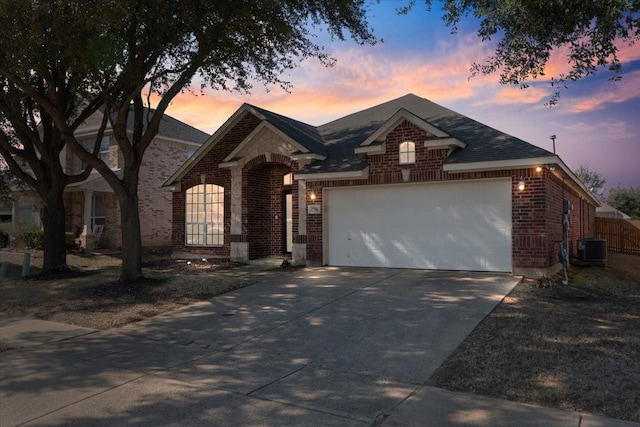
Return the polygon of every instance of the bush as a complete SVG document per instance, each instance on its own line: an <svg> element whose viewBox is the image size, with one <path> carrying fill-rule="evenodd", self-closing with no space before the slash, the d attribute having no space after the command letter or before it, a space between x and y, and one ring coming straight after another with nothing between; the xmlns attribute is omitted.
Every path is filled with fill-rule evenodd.
<svg viewBox="0 0 640 427"><path fill-rule="evenodd" d="M66 247L67 251L73 250L77 250L75 239L75 234L72 232L66 232L65 235Z"/></svg>
<svg viewBox="0 0 640 427"><path fill-rule="evenodd" d="M39 227L34 221L20 218L14 222L13 227L12 234L14 238L14 246L18 248L20 247L33 248L33 244L37 242L37 237L35 233L42 232ZM42 245L43 237L40 240L40 245Z"/></svg>
<svg viewBox="0 0 640 427"><path fill-rule="evenodd" d="M19 219L16 223L13 232L15 246L39 250L43 249L44 241L44 232L39 228L35 222L23 219ZM65 244L67 251L77 249L75 239L75 234L71 232L65 232ZM2 233L3 234L9 235L0 228L0 247L3 247Z"/></svg>
<svg viewBox="0 0 640 427"><path fill-rule="evenodd" d="M35 230L29 231L23 233L21 237L22 242L27 248L34 249L42 249L43 247L44 236L44 232L40 230Z"/></svg>

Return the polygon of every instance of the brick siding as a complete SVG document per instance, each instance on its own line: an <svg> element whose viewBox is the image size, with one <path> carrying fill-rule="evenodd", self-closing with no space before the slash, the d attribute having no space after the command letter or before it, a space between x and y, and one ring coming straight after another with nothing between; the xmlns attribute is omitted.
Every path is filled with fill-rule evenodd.
<svg viewBox="0 0 640 427"><path fill-rule="evenodd" d="M283 176L291 171L290 167L283 164L268 162L263 157L254 159L262 163L257 166L252 165L256 162L251 162L243 170L243 229L247 229L247 241L250 242L249 249L249 258L253 259L283 255L283 192L285 188L283 184ZM287 163L292 163L287 158Z"/></svg>
<svg viewBox="0 0 640 427"><path fill-rule="evenodd" d="M173 215L172 228L172 247L174 252L200 254L221 257L229 257L230 248L231 196L231 172L227 169L217 167L256 127L259 123L259 119L248 113L236 125L232 131L227 133L219 142L209 149L202 159L181 179L181 191L173 193L172 208ZM216 184L224 187L225 191L224 204L224 230L225 236L223 246L209 247L189 246L185 245L185 191L192 186L200 184L202 174L206 175L206 183Z"/></svg>
<svg viewBox="0 0 640 427"><path fill-rule="evenodd" d="M187 152L189 147L183 144L167 141L158 138L152 142L145 153L139 174L138 195L142 245L146 247L170 246L172 241L172 198L171 194L159 188L187 159ZM105 228L100 242L101 247L112 248L118 248L122 246L120 210L114 192L103 193L105 197ZM74 233L84 225L84 195L82 191L68 192L65 196L66 224L66 230ZM112 139L109 162L112 167L123 167L123 159L116 142ZM65 155L68 170L79 170L81 161L66 150Z"/></svg>
<svg viewBox="0 0 640 427"><path fill-rule="evenodd" d="M410 169L410 183L485 179L507 177L512 181L512 259L514 268L548 268L558 263L558 241L562 240L562 200L568 198L573 204L571 233L572 251L575 255L575 242L578 238L594 236L595 228L595 207L546 169L538 172L533 168L522 168L506 170L451 173L443 171L443 163L448 154L449 149L429 149L422 144L430 135L408 121L403 121L386 136L386 154L369 155L369 174L367 179L331 181L307 181L306 204L322 204L322 189L334 187L403 183L402 169ZM268 163L265 156L254 157L243 169L242 222L242 235L233 237L236 241L249 242L249 258L278 255L282 250L282 178L285 173L297 170L299 165L283 155L274 155ZM184 246L184 190L198 181L201 173L217 177L215 182L230 188L230 175L228 170L216 167L249 133L257 124L257 120L249 114L213 148L183 179L181 193L174 193L173 218L174 250L189 251ZM294 242L306 244L306 260L316 263L323 263L323 215L306 215L306 235L298 234L298 186L295 181L292 187L293 199L293 222ZM400 143L409 140L415 142L416 164L400 165L398 149ZM191 248L197 252L207 251L229 255L228 242L225 238L225 247L217 249ZM225 196L225 231L229 228L228 208L229 202ZM525 181L525 190L518 191L519 180ZM315 200L309 199L312 192L317 196Z"/></svg>
<svg viewBox="0 0 640 427"><path fill-rule="evenodd" d="M155 140L146 150L140 170L138 193L142 241L144 246L172 246L172 198L171 193L161 190L160 186L187 160L187 146L181 144L159 140Z"/></svg>

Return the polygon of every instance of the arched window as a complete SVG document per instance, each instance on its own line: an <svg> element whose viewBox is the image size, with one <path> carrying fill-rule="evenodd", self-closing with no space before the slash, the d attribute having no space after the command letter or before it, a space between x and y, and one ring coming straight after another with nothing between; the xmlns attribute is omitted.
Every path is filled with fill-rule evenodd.
<svg viewBox="0 0 640 427"><path fill-rule="evenodd" d="M185 213L185 223L186 245L201 246L221 246L224 242L224 187L212 184L200 184L186 190Z"/></svg>
<svg viewBox="0 0 640 427"><path fill-rule="evenodd" d="M411 141L405 141L400 144L399 149L399 164L411 164L415 163L415 143Z"/></svg>
<svg viewBox="0 0 640 427"><path fill-rule="evenodd" d="M286 186L292 185L293 178L293 174L292 173L288 173L283 176L283 185Z"/></svg>

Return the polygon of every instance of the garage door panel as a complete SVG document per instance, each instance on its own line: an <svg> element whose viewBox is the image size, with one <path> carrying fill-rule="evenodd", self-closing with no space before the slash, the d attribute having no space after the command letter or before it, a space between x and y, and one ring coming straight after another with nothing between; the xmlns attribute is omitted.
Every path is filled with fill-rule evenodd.
<svg viewBox="0 0 640 427"><path fill-rule="evenodd" d="M327 206L326 238L329 264L352 266L498 271L511 271L511 186L509 180L491 180L448 183L390 186L384 187L351 187L328 189L326 198Z"/></svg>

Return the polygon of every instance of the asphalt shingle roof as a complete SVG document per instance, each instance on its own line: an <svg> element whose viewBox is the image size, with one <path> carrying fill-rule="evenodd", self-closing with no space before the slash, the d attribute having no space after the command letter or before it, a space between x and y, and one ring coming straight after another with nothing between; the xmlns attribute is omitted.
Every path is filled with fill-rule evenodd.
<svg viewBox="0 0 640 427"><path fill-rule="evenodd" d="M548 151L492 128L416 95L410 94L341 118L320 126L316 127L255 107L270 123L311 151L326 156L325 160L314 162L300 169L300 173L319 173L357 171L367 167L367 154L354 154L354 149L364 141L400 110L404 109L468 145L463 149L456 149L444 162L448 164L455 164L544 157L554 155Z"/></svg>
<svg viewBox="0 0 640 427"><path fill-rule="evenodd" d="M210 135L196 128L178 120L170 116L165 113L162 118L159 127L158 136L170 138L199 144L203 144L208 139ZM127 128L130 132L133 130L134 118L134 113L133 108L130 108L128 113ZM145 109L145 115L148 111L152 114L155 110L153 109Z"/></svg>
<svg viewBox="0 0 640 427"><path fill-rule="evenodd" d="M263 115L269 123L270 123L286 135L306 148L311 152L323 155L326 155L326 150L321 137L316 127L272 112L255 106L250 106L257 112Z"/></svg>
<svg viewBox="0 0 640 427"><path fill-rule="evenodd" d="M181 140L202 144L208 139L210 135L196 128L165 114L164 114L159 127L159 135Z"/></svg>

